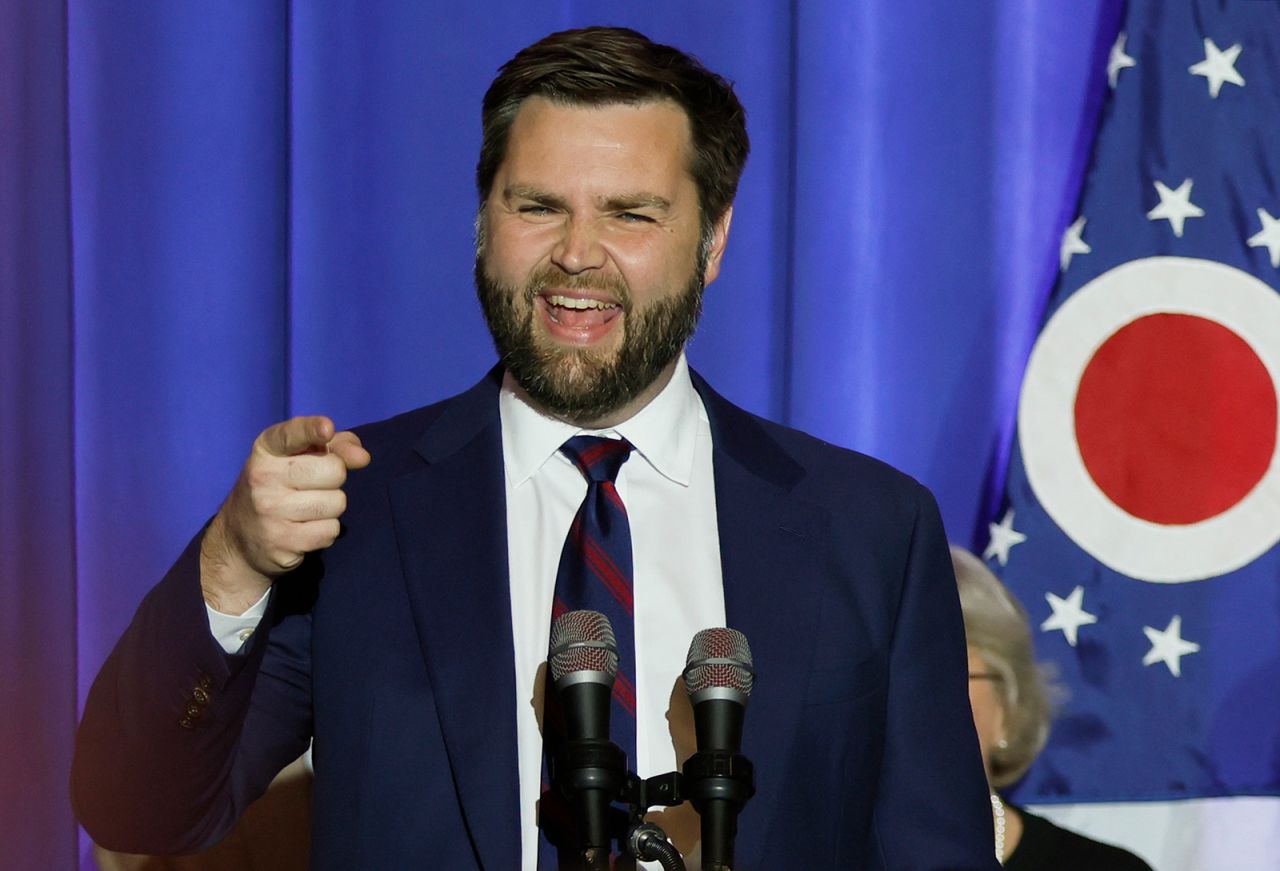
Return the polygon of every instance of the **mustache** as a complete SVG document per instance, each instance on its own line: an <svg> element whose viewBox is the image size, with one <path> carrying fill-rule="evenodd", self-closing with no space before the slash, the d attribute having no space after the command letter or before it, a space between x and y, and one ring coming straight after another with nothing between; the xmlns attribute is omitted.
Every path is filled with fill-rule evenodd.
<svg viewBox="0 0 1280 871"><path fill-rule="evenodd" d="M526 285L526 298L530 301L549 287L571 290L602 292L610 296L628 313L632 306L630 286L621 276L604 273L586 273L570 274L553 264L547 264L534 271Z"/></svg>

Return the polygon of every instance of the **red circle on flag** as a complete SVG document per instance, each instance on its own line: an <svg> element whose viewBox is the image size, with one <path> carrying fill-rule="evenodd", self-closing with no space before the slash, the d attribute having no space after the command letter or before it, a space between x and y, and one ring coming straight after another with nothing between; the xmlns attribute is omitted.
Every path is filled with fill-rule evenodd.
<svg viewBox="0 0 1280 871"><path fill-rule="evenodd" d="M1218 515L1240 502L1267 473L1276 444L1277 414L1276 389L1263 362L1239 335L1216 321L1187 314L1159 313L1137 318L1114 333L1097 349L1082 374L1074 405L1076 438L1085 468L1099 488L1117 505L1135 517L1163 525L1193 524Z"/></svg>

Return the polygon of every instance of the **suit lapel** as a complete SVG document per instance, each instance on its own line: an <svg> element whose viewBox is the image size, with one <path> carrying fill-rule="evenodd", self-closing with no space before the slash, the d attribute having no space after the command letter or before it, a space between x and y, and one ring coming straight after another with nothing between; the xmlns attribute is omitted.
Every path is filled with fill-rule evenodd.
<svg viewBox="0 0 1280 871"><path fill-rule="evenodd" d="M413 617L430 679L460 805L482 868L501 869L519 867L520 849L514 675L507 556L505 492L497 392L501 373L492 373L476 387L451 402L414 448L428 464L393 481L390 491L394 521Z"/></svg>
<svg viewBox="0 0 1280 871"><path fill-rule="evenodd" d="M744 810L737 841L742 855L761 855L771 820L776 816L777 788L799 717L803 716L803 692L814 654L812 625L820 605L819 591L811 580L819 574L815 561L823 549L815 545L828 534L829 518L825 511L794 496L793 489L806 472L766 433L759 421L722 399L695 375L712 426L716 501L727 624L747 636L757 674L745 721L742 753L754 762L758 792Z"/></svg>

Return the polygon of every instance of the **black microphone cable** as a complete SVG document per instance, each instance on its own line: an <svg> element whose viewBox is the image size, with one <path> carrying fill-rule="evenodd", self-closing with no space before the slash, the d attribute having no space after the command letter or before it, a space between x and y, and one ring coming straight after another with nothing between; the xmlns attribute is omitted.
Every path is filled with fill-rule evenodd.
<svg viewBox="0 0 1280 871"><path fill-rule="evenodd" d="M633 828L628 839L630 850L637 859L645 861L657 861L665 871L686 871L686 866L679 852L668 840L663 830L654 823L644 822Z"/></svg>

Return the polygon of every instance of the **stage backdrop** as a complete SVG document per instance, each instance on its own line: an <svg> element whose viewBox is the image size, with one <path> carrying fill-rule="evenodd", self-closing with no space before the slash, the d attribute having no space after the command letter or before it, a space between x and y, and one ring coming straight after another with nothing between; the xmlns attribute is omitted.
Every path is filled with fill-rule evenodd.
<svg viewBox="0 0 1280 871"><path fill-rule="evenodd" d="M0 0L0 717L1 867L67 869L85 861L65 790L74 718L94 674L141 597L226 493L255 433L289 414L327 412L344 427L420 405L470 385L494 359L470 286L479 100L499 64L545 32L594 23L627 24L692 51L735 82L748 111L753 150L738 200L726 267L711 289L691 360L724 394L755 411L884 458L921 479L938 494L952 538L981 546L1001 491L1018 384L1058 267L1058 241L1073 213L1105 83L1105 60L1119 24L1117 1L950 4L932 0L648 1L422 3L411 0L36 2Z"/></svg>

